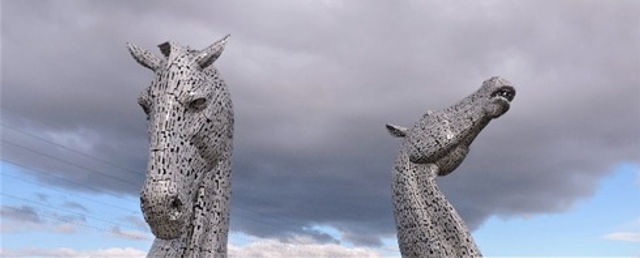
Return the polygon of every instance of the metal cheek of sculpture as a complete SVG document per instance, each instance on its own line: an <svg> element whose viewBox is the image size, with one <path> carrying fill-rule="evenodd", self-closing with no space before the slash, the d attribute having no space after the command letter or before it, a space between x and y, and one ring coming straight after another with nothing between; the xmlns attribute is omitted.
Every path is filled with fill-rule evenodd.
<svg viewBox="0 0 640 258"><path fill-rule="evenodd" d="M469 150L469 146L482 129L492 120L507 112L515 95L515 90L511 83L499 77L493 77L483 82L479 90L452 106L437 112L429 111L409 129L387 124L388 131L394 136L404 138L393 169L393 180L392 184L394 212L400 250L403 257L475 257L481 255L464 222L439 189L435 180L436 176L444 176L450 173L461 164Z"/></svg>
<svg viewBox="0 0 640 258"><path fill-rule="evenodd" d="M154 71L156 76L149 87L138 97L138 102L148 117L148 128L150 149L145 181L140 198L144 217L156 238L148 254L149 257L226 257L229 217L233 116L232 105L227 87L212 64L221 54L228 39L227 36L203 50L197 51L172 41L158 45L165 58L158 58L150 52L128 43L129 51L137 62Z"/></svg>

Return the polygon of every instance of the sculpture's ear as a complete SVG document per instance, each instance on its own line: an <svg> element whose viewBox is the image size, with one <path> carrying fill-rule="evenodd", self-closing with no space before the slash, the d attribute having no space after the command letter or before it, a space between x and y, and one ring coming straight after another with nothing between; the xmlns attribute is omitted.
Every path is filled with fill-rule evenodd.
<svg viewBox="0 0 640 258"><path fill-rule="evenodd" d="M407 128L406 128L399 126L388 124L385 125L391 135L397 137L405 137L407 132Z"/></svg>
<svg viewBox="0 0 640 258"><path fill-rule="evenodd" d="M427 117L433 116L435 113L435 112L431 110L427 110L427 112L422 116L426 118Z"/></svg>
<svg viewBox="0 0 640 258"><path fill-rule="evenodd" d="M158 47L163 55L168 58L170 56L171 50L171 43L167 41L168 42L161 43L163 44L158 45Z"/></svg>
<svg viewBox="0 0 640 258"><path fill-rule="evenodd" d="M155 71L156 70L160 67L162 60L154 55L149 51L141 48L133 44L129 43L127 43L127 47L130 53L137 62L146 67L150 69Z"/></svg>
<svg viewBox="0 0 640 258"><path fill-rule="evenodd" d="M210 65L220 56L230 35L226 35L225 37L206 48L201 51L195 58L195 62L197 62L199 66L203 69L207 68Z"/></svg>

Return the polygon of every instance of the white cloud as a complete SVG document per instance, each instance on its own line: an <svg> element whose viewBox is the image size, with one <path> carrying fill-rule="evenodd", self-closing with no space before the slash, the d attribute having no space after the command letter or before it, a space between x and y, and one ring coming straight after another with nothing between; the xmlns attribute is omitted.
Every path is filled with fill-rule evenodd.
<svg viewBox="0 0 640 258"><path fill-rule="evenodd" d="M640 233L622 232L614 232L616 233L611 233L603 236L603 238L610 240L619 241L636 242L640 242Z"/></svg>
<svg viewBox="0 0 640 258"><path fill-rule="evenodd" d="M378 250L370 248L348 247L336 244L321 244L314 241L310 238L302 237L298 237L290 241L285 242L273 239L257 239L253 242L243 246L239 246L231 244L228 247L229 257L360 257L384 257ZM36 248L20 249L0 249L0 257L89 257L93 258L108 257L146 257L146 251L128 247L124 248L112 248L92 250L86 251L69 248L45 249Z"/></svg>
<svg viewBox="0 0 640 258"><path fill-rule="evenodd" d="M49 222L45 223L41 221L40 222L24 221L19 221L11 219L0 219L0 233L5 234L16 234L26 232L34 232L38 231L43 232L51 232L65 234L73 234L79 232L78 224L71 223L67 222L61 223L53 222Z"/></svg>
<svg viewBox="0 0 640 258"><path fill-rule="evenodd" d="M141 231L135 230L123 230L119 228L121 227L115 226L110 229L109 235L113 237L123 238L133 240L150 240L150 234Z"/></svg>
<svg viewBox="0 0 640 258"><path fill-rule="evenodd" d="M230 257L339 257L384 257L383 253L390 251L370 248L352 247L348 247L337 244L321 244L308 237L297 237L288 241L281 241L273 239L257 238L249 244L241 246L229 244L228 249ZM37 248L17 249L0 249L0 257L89 257L93 258L108 257L146 257L146 251L128 247L124 248L110 248L84 251L70 248L44 249Z"/></svg>
<svg viewBox="0 0 640 258"><path fill-rule="evenodd" d="M281 241L273 239L260 239L252 242L244 246L239 246L231 244L228 247L229 257L380 257L384 256L376 249L356 247L348 247L337 244L326 243L324 244L318 243L307 237L298 237L287 241Z"/></svg>
<svg viewBox="0 0 640 258"><path fill-rule="evenodd" d="M130 216L124 216L122 219L138 228L144 229L147 231L149 231L150 230L146 222L139 216L134 216L128 215Z"/></svg>
<svg viewBox="0 0 640 258"><path fill-rule="evenodd" d="M61 233L72 234L72 233L76 233L78 230L77 226L73 224L69 223L65 223L63 224L57 225L53 227L53 231Z"/></svg>
<svg viewBox="0 0 640 258"><path fill-rule="evenodd" d="M86 222L84 216L66 215L61 213L49 212L42 212L33 207L26 205L22 206L4 206L0 207L0 233L7 234L12 234L33 231L42 231L66 234L73 234L79 231L77 226L83 225Z"/></svg>
<svg viewBox="0 0 640 258"><path fill-rule="evenodd" d="M20 222L9 220L3 218L0 222L0 233L5 234L12 234L25 232L30 231L43 230L44 226L40 223L26 221Z"/></svg>
<svg viewBox="0 0 640 258"><path fill-rule="evenodd" d="M89 257L93 258L108 257L125 257L129 258L138 257L145 257L147 252L138 249L126 247L127 248L112 248L84 251L68 248L46 249L34 248L14 250L10 249L4 249L0 250L0 256L3 257L77 257Z"/></svg>

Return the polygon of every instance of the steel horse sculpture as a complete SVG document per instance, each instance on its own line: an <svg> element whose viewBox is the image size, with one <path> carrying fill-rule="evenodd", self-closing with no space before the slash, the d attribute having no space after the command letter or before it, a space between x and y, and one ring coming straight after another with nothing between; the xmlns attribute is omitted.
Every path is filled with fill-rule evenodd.
<svg viewBox="0 0 640 258"><path fill-rule="evenodd" d="M150 149L145 181L140 198L144 217L156 237L147 257L226 257L229 215L232 143L234 118L228 88L212 64L221 54L229 36L227 36L199 52L175 42L167 42L158 46L165 58L156 57L151 52L127 43L129 51L137 62L155 72L156 77L148 88L138 97L138 102L147 115Z"/></svg>
<svg viewBox="0 0 640 258"><path fill-rule="evenodd" d="M436 176L444 176L450 173L461 164L469 150L469 146L482 129L492 120L507 112L515 95L515 90L511 83L499 77L493 77L483 82L479 90L452 106L441 111L433 112L429 111L409 129L387 124L386 127L393 136L404 138L394 165L392 186L394 211L399 247L403 257L475 257L481 255L464 222L439 189L435 181Z"/></svg>

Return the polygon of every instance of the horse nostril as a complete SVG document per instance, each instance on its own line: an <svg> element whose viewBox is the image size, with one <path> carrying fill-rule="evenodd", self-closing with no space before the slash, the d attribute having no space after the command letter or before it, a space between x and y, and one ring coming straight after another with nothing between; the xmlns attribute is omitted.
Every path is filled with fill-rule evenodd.
<svg viewBox="0 0 640 258"><path fill-rule="evenodd" d="M182 215L182 203L178 196L176 195L171 198L171 202L169 204L169 211L168 213L170 222L171 221L175 221L180 219Z"/></svg>
<svg viewBox="0 0 640 258"><path fill-rule="evenodd" d="M182 207L182 203L179 198L178 196L174 196L170 204L170 208L173 210L175 210L180 211Z"/></svg>

